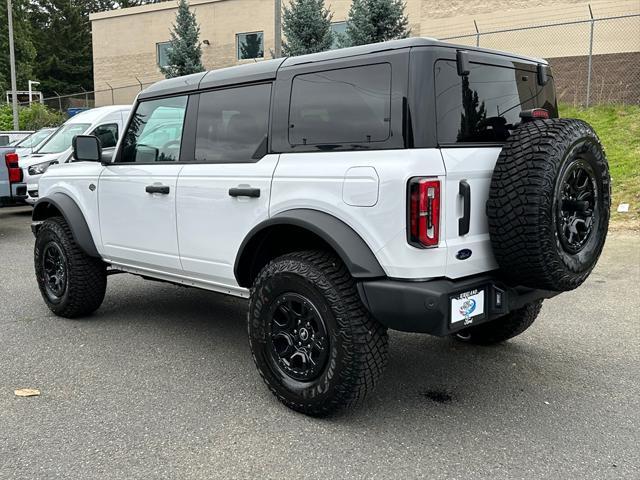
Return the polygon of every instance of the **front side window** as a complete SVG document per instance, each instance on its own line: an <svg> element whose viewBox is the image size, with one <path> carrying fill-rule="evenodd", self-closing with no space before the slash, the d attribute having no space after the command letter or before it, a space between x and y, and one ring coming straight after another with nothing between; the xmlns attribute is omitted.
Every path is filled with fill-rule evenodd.
<svg viewBox="0 0 640 480"><path fill-rule="evenodd" d="M238 60L259 58L263 58L264 54L263 32L252 32L250 33L243 33L237 34L237 56Z"/></svg>
<svg viewBox="0 0 640 480"><path fill-rule="evenodd" d="M361 144L388 140L390 133L391 71L390 63L379 64L325 71L295 76L293 82L289 118L289 141L291 145L329 145L355 143Z"/></svg>
<svg viewBox="0 0 640 480"><path fill-rule="evenodd" d="M107 124L96 127L91 134L95 136L100 140L102 148L110 148L115 147L117 142L118 136L118 124Z"/></svg>
<svg viewBox="0 0 640 480"><path fill-rule="evenodd" d="M519 112L541 106L548 107L551 101L555 106L555 98L546 98L553 89L539 87L537 83L536 73L521 69L471 63L470 74L463 76L458 75L456 61L440 60L435 63L436 105L438 142L442 143L479 142L503 142L508 138L510 129L520 121ZM550 114L554 117L558 113L551 109Z"/></svg>
<svg viewBox="0 0 640 480"><path fill-rule="evenodd" d="M75 136L84 134L91 125L84 123L73 123L69 124L66 124L61 127L53 134L49 140L40 147L36 153L41 154L54 154L63 152L71 147L73 139Z"/></svg>
<svg viewBox="0 0 640 480"><path fill-rule="evenodd" d="M268 132L269 109L271 92L271 84L262 84L201 93L200 97L197 128L195 160L199 162L227 163L250 162L260 157L259 151L266 140Z"/></svg>
<svg viewBox="0 0 640 480"><path fill-rule="evenodd" d="M171 42L162 42L156 44L157 65L162 68L169 66L168 51L171 46Z"/></svg>
<svg viewBox="0 0 640 480"><path fill-rule="evenodd" d="M131 119L123 141L121 162L151 163L156 162L170 162L179 160L183 126L187 102L187 96L174 97L140 102Z"/></svg>

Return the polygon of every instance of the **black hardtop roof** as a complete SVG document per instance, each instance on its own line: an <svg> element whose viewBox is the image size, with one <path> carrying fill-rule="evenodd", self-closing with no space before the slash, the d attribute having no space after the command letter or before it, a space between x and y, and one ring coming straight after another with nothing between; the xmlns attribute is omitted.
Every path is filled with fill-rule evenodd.
<svg viewBox="0 0 640 480"><path fill-rule="evenodd" d="M244 64L160 81L143 90L139 95L138 99L143 99L187 92L235 84L248 83L271 80L275 79L279 69L299 65L363 55L381 52L416 47L441 47L459 49L475 52L495 54L517 60L535 63L548 64L545 60L494 50L449 43L430 38L420 37L409 38L346 48L299 56L259 61Z"/></svg>

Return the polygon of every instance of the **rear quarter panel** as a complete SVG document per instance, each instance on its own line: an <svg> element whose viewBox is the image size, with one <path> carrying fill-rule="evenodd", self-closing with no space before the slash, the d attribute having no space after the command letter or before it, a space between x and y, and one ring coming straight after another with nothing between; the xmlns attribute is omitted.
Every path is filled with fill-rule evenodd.
<svg viewBox="0 0 640 480"><path fill-rule="evenodd" d="M413 176L437 177L444 181L445 170L439 149L413 149L348 152L323 152L282 154L274 175L270 211L271 216L296 208L314 209L330 214L343 221L357 232L372 250L388 276L399 278L427 278L445 276L447 251L445 242L435 249L419 249L407 244L406 223L406 208L407 182ZM353 171L370 172L372 168L378 176L378 194L374 204L370 190L371 175L365 174L360 178L346 172ZM357 196L363 189L367 192L358 206Z"/></svg>

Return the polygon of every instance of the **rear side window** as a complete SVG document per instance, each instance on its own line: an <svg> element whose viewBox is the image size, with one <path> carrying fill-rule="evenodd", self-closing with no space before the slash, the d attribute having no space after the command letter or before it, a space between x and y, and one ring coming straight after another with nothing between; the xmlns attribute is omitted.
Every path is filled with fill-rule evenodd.
<svg viewBox="0 0 640 480"><path fill-rule="evenodd" d="M258 151L266 151L271 90L271 84L260 84L208 92L200 94L197 128L195 158L196 162L231 163L251 162L260 157Z"/></svg>
<svg viewBox="0 0 640 480"><path fill-rule="evenodd" d="M156 162L171 162L179 160L184 119L187 103L187 96L174 97L140 102L131 120L123 140L123 145L121 162L151 163Z"/></svg>
<svg viewBox="0 0 640 480"><path fill-rule="evenodd" d="M457 75L456 61L440 60L435 63L436 109L438 142L446 144L470 142L501 142L506 140L509 135L509 128L520 121L519 114L522 110L543 107L549 109L552 116L557 116L555 109L555 97L552 80L544 87L540 87L537 83L536 73L516 68L511 68L471 63L470 74L463 76Z"/></svg>
<svg viewBox="0 0 640 480"><path fill-rule="evenodd" d="M350 143L364 143L385 141L390 137L391 78L391 64L380 64L326 71L296 76L293 80L289 117L289 144L294 145L330 145Z"/></svg>

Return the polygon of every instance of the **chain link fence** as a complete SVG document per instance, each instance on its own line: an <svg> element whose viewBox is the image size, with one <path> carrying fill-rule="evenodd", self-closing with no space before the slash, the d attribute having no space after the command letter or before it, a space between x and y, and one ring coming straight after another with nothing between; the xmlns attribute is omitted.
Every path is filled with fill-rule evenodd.
<svg viewBox="0 0 640 480"><path fill-rule="evenodd" d="M78 93L52 96L42 99L42 103L49 108L55 110L71 115L79 111L107 105L131 104L136 95L141 91L156 82L157 79L147 81L139 81L135 85L116 86L94 91L85 91ZM19 106L28 106L29 102L20 102Z"/></svg>
<svg viewBox="0 0 640 480"><path fill-rule="evenodd" d="M552 67L559 101L577 106L587 106L595 104L640 104L640 13L595 18L589 6L589 19L536 25L498 30L481 31L475 21L469 28L470 33L445 37L441 40L464 45L494 49L547 59ZM67 113L74 109L86 109L105 105L130 104L139 91L154 83L157 79L143 81L136 78L136 83L123 86L110 86L102 90L50 97L42 100L48 107Z"/></svg>
<svg viewBox="0 0 640 480"><path fill-rule="evenodd" d="M595 18L589 7L590 19L489 31L481 31L474 22L475 33L447 37L441 39L459 44L507 51L547 59L552 67L559 101L577 106L587 106L595 104L640 104L640 14L634 14Z"/></svg>

